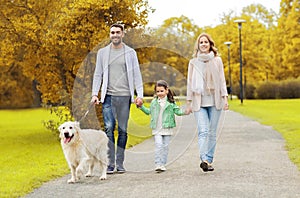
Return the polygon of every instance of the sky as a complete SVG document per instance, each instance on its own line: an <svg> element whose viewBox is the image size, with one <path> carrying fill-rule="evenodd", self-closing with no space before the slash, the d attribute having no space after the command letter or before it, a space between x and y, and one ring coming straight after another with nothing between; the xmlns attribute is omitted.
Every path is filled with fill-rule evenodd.
<svg viewBox="0 0 300 198"><path fill-rule="evenodd" d="M224 13L228 14L232 10L235 15L239 16L241 12L242 8L252 4L261 4L269 10L271 9L278 13L280 6L280 0L204 0L206 1L200 0L148 0L149 5L156 10L153 14L150 14L148 18L148 27L156 27L162 24L164 20L173 17L179 17L183 15L193 20L198 27L211 26L215 26L221 24L219 18Z"/></svg>

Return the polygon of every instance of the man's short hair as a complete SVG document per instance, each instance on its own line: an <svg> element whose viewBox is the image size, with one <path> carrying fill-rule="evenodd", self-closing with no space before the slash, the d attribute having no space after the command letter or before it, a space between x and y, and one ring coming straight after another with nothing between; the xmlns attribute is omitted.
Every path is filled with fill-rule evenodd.
<svg viewBox="0 0 300 198"><path fill-rule="evenodd" d="M121 29L123 32L124 30L124 25L119 23L115 23L111 25L110 28L111 29L113 27L117 27Z"/></svg>

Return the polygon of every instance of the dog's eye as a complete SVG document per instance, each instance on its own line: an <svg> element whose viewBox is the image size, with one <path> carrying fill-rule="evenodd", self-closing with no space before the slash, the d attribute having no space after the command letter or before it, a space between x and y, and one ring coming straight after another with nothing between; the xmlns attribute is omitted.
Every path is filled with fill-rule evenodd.
<svg viewBox="0 0 300 198"><path fill-rule="evenodd" d="M69 129L73 129L73 127L69 127Z"/></svg>
<svg viewBox="0 0 300 198"><path fill-rule="evenodd" d="M64 129L65 129L65 127L61 128Z"/></svg>

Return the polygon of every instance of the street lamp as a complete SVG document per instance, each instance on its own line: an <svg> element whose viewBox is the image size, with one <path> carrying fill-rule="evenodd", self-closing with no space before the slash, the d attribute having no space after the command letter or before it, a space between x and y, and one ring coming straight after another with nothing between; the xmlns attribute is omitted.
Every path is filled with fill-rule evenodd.
<svg viewBox="0 0 300 198"><path fill-rule="evenodd" d="M243 80L242 73L243 75L242 68L242 42L241 35L242 23L245 23L246 21L247 20L239 19L234 21L236 23L238 23L239 34L239 38L240 50L239 48L240 54L240 84L239 82L240 86L240 98L242 104L243 102Z"/></svg>
<svg viewBox="0 0 300 198"><path fill-rule="evenodd" d="M229 81L229 86L230 96L230 100L232 100L232 88L231 75L230 60L230 45L233 43L229 41L223 43L226 45L227 45L228 51L228 67Z"/></svg>

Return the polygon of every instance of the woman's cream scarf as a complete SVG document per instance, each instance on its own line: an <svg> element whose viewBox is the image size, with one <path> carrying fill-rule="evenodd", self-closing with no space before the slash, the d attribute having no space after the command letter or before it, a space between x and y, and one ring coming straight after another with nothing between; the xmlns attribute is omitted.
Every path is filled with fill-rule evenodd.
<svg viewBox="0 0 300 198"><path fill-rule="evenodd" d="M214 85L212 77L211 69L213 66L213 64L212 59L215 57L213 52L211 50L211 52L207 54L199 53L198 52L197 57L194 62L194 68L192 76L192 82L191 87L192 91L200 94L204 94L205 91L213 90L214 89ZM204 84L206 85L204 88Z"/></svg>

